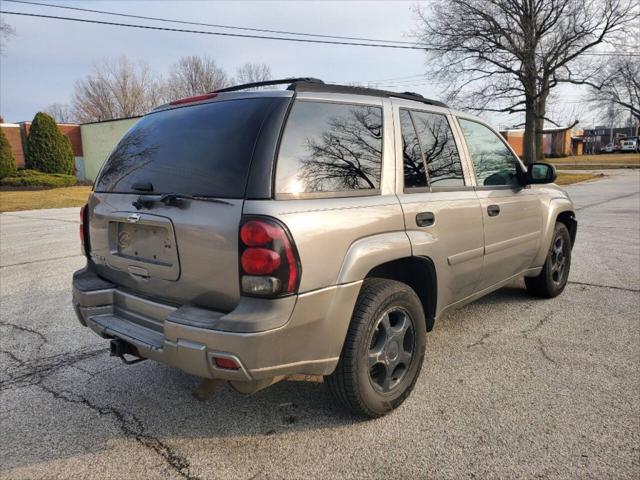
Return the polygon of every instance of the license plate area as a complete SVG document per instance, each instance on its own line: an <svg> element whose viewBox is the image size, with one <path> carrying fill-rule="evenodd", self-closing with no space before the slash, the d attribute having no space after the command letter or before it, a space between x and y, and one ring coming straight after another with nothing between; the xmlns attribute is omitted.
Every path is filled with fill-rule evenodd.
<svg viewBox="0 0 640 480"><path fill-rule="evenodd" d="M180 267L174 228L170 218L148 214L132 214L128 212L115 212L111 217L108 224L109 248L110 252L106 262L110 267L130 274L137 278L151 278L176 281L180 275Z"/></svg>
<svg viewBox="0 0 640 480"><path fill-rule="evenodd" d="M154 225L134 224L118 222L118 231L117 254L126 258L143 262L166 266L170 266L174 257L173 253L174 247L172 240L166 228Z"/></svg>

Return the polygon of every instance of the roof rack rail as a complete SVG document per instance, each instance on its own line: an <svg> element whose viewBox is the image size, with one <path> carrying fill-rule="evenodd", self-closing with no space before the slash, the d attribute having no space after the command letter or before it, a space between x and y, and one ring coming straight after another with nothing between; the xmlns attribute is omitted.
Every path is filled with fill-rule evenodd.
<svg viewBox="0 0 640 480"><path fill-rule="evenodd" d="M351 86L310 82L300 79L290 85L287 89L296 91L323 92L363 95L376 96L390 98L390 97L411 100L426 104L446 108L450 108L446 104L440 101L423 97L422 95L412 92L396 92L357 86Z"/></svg>
<svg viewBox="0 0 640 480"><path fill-rule="evenodd" d="M293 78L289 78L256 82L236 85L219 89L207 93L217 93L230 92L260 87L285 84L291 84L297 82L305 82L319 84L324 84L323 80L311 77L295 77Z"/></svg>

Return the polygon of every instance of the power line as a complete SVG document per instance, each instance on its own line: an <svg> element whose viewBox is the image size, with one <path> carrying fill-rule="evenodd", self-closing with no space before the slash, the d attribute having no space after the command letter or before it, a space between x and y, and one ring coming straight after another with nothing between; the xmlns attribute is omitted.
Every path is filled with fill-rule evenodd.
<svg viewBox="0 0 640 480"><path fill-rule="evenodd" d="M60 16L9 11L0 11L0 14L12 15L68 21L113 26L162 31L197 34L256 39L300 42L305 43L327 44L334 45L358 46L415 50L449 52L454 51L467 52L463 49L456 49L436 48L425 46L400 45L373 43L355 42L347 42L332 40L325 40L283 37L234 33L184 29L134 24ZM621 56L640 57L640 53L624 52L588 52L581 54L588 56ZM17 1L15 0L5 0L8 1Z"/></svg>
<svg viewBox="0 0 640 480"><path fill-rule="evenodd" d="M0 14L13 15L78 22L114 26L184 33L214 35L221 36L247 38L269 40L292 41L296 42L354 46L360 46L401 49L420 50L437 50L424 47L405 45L382 44L358 42L348 42L329 40L308 39L246 34L223 32L217 32L198 30L183 29L145 25L133 24L87 19L21 12L5 11L0 11Z"/></svg>
<svg viewBox="0 0 640 480"><path fill-rule="evenodd" d="M396 40L373 39L369 38L343 36L285 31L234 26L230 25L215 24L155 17L92 9L28 1L24 0L5 0L3 1L14 3L64 9L78 11L116 16L181 24L238 30L301 36L305 36L346 40L351 40L382 43L416 45L416 42L412 42Z"/></svg>

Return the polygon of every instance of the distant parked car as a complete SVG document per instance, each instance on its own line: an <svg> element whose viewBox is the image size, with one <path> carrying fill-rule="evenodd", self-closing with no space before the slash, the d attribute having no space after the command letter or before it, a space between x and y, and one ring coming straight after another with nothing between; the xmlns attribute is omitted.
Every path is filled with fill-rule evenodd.
<svg viewBox="0 0 640 480"><path fill-rule="evenodd" d="M638 141L635 139L627 139L621 141L621 152L623 153L634 152L638 152Z"/></svg>
<svg viewBox="0 0 640 480"><path fill-rule="evenodd" d="M616 144L612 143L610 143L606 145L607 146L601 148L600 152L603 153L612 153L619 150L619 148Z"/></svg>

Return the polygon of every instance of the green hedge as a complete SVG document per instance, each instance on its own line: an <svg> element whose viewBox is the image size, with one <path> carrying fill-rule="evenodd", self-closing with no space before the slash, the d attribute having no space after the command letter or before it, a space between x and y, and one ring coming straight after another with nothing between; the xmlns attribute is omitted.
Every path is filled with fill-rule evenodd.
<svg viewBox="0 0 640 480"><path fill-rule="evenodd" d="M27 168L49 173L66 174L70 175L74 174L74 158L69 139L61 133L57 125L52 117L42 112L38 112L35 116L30 128L27 139L25 164Z"/></svg>
<svg viewBox="0 0 640 480"><path fill-rule="evenodd" d="M0 186L11 187L47 187L49 188L73 186L77 184L76 176L63 174L49 174L27 169L28 170L20 170L13 175L3 178L0 182Z"/></svg>
<svg viewBox="0 0 640 480"><path fill-rule="evenodd" d="M15 174L16 170L16 165L15 160L12 153L11 147L3 131L0 129L0 179L10 175Z"/></svg>

